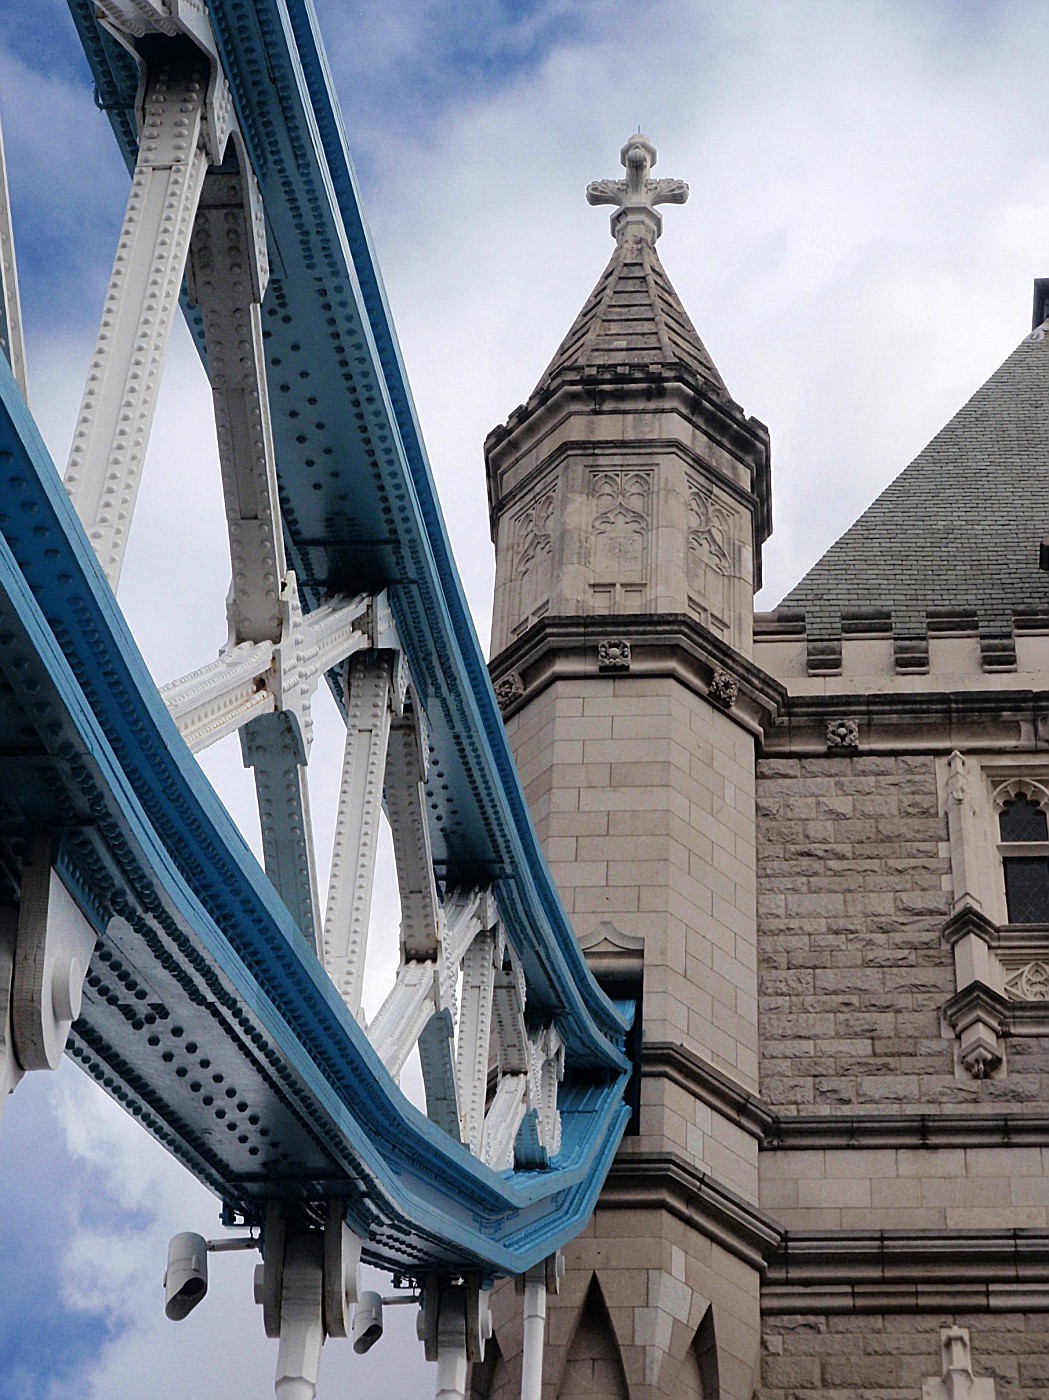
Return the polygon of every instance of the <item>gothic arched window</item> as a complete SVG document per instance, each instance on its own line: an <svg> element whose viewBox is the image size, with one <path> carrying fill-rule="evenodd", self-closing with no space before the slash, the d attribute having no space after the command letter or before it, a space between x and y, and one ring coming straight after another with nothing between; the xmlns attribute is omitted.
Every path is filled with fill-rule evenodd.
<svg viewBox="0 0 1049 1400"><path fill-rule="evenodd" d="M1049 815L1040 790L1011 784L999 808L1000 853L1002 861L1008 922L1012 924L1049 924Z"/></svg>

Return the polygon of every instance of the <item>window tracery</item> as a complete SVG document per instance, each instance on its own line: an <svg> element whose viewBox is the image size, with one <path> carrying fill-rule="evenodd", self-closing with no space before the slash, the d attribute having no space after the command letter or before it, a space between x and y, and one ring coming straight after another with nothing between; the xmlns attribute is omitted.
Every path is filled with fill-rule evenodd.
<svg viewBox="0 0 1049 1400"><path fill-rule="evenodd" d="M998 851L1001 862L1008 925L1049 924L1049 792L1039 784L1025 779L1014 779L997 788L994 795L999 831Z"/></svg>

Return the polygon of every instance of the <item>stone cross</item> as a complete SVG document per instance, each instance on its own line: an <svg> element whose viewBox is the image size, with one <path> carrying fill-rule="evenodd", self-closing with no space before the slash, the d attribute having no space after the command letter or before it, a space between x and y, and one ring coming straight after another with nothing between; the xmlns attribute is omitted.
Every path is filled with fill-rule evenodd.
<svg viewBox="0 0 1049 1400"><path fill-rule="evenodd" d="M652 243L662 232L662 219L654 206L663 203L683 204L688 199L689 187L684 181L668 178L650 179L650 172L656 163L657 155L655 146L640 131L628 139L621 151L621 162L626 172L626 179L609 179L593 181L587 187L586 198L591 205L608 204L616 206L616 211L611 217L611 231L619 244L628 237L640 237Z"/></svg>

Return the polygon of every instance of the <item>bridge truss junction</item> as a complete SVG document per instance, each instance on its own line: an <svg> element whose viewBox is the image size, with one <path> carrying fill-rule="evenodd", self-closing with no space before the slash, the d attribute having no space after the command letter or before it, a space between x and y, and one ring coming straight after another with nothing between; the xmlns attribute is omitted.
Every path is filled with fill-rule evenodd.
<svg viewBox="0 0 1049 1400"><path fill-rule="evenodd" d="M523 1281L527 1344L524 1395L538 1398L546 1291L557 1285L557 1250L585 1225L624 1129L628 1007L610 1004L588 974L536 843L449 548L360 207L310 0L69 0L98 91L133 179L65 475L60 479L29 413L6 185L0 169L0 535L0 1107L24 1075L71 1056L221 1199L225 1223L243 1226L262 1253L255 1284L267 1334L279 1338L276 1393L286 1400L314 1397L322 1340L351 1333L360 1260L386 1269L421 1298L420 1329L441 1397L464 1396L467 1364L483 1355L490 1284L511 1274ZM180 306L195 336L212 388L232 569L228 643L214 661L157 693L115 600L171 327ZM319 900L307 785L314 694L326 681L345 716L346 738L329 889ZM399 970L378 1013L365 1024L362 987L380 809L391 826L401 907ZM265 867L261 869L192 756L234 732L256 783ZM205 1289L206 1241L177 1235L167 1271L168 1316L184 1316ZM426 1113L400 1092L397 1075L418 1047ZM358 1346L374 1336L373 1297L357 1307Z"/></svg>

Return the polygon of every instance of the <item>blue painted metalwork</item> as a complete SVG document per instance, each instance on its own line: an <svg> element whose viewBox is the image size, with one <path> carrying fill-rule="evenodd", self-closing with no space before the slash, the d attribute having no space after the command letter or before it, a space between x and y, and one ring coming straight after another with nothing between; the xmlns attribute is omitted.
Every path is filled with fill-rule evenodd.
<svg viewBox="0 0 1049 1400"><path fill-rule="evenodd" d="M72 892L101 928L103 908L118 915L99 940L70 1052L226 1202L252 1216L266 1197L277 1193L316 1211L327 1196L347 1196L351 1221L369 1240L369 1257L399 1269L480 1266L514 1272L550 1252L585 1220L623 1128L622 1074L577 1077L563 1091L564 1148L551 1170L494 1174L409 1105L381 1064L195 763L162 703L8 369L0 360L0 782L11 795L2 819L6 835L43 826L62 833L62 869Z"/></svg>
<svg viewBox="0 0 1049 1400"><path fill-rule="evenodd" d="M510 937L525 963L533 1008L556 1010L571 1052L610 1066L607 1042L622 1039L623 1025L588 973L539 849L457 572L372 249L312 9L302 0L213 0L208 6L241 128L266 207L272 278L262 309L273 426L289 561L309 604L331 594L386 586L424 705L432 744L431 841L437 868L451 879L496 879ZM136 150L133 109L138 77L129 55L96 24L90 0L70 0L100 96L130 165Z"/></svg>
<svg viewBox="0 0 1049 1400"><path fill-rule="evenodd" d="M161 701L5 364L0 372L0 789L18 794L0 807L0 831L14 856L31 829L62 832L61 871L76 899L104 932L92 963L70 1052L229 1205L253 1217L274 1193L318 1217L326 1197L343 1196L371 1259L408 1272L442 1268L518 1273L577 1232L590 1212L625 1124L623 1020L588 974L538 847L458 579L365 226L311 6L301 0L211 0L209 9L243 134L266 206L273 275L262 311L287 550L310 606L333 593L386 586L427 718L431 742L430 827L438 872L449 881L493 882L506 931L526 970L530 1015L555 1019L567 1048L562 1151L547 1170L493 1173L411 1107L388 1075L194 762ZM96 25L89 0L69 0L105 107L129 162L134 158L135 63Z"/></svg>

